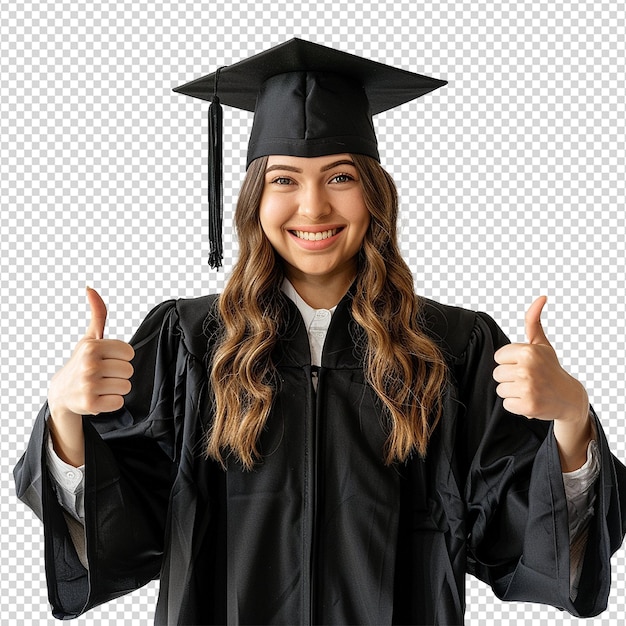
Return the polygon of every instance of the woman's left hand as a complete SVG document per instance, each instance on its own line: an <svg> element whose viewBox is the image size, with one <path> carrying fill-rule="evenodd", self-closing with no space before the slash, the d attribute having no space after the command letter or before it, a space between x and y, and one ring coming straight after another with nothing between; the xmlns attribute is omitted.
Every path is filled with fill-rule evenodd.
<svg viewBox="0 0 626 626"><path fill-rule="evenodd" d="M525 328L529 343L509 344L499 349L494 357L498 364L493 373L494 378L498 383L497 394L504 399L504 408L513 413L536 419L549 420L562 420L572 423L584 424L588 416L589 404L587 393L582 384L563 369L552 346L545 335L540 320L541 312L547 300L544 295L535 300L526 313Z"/></svg>

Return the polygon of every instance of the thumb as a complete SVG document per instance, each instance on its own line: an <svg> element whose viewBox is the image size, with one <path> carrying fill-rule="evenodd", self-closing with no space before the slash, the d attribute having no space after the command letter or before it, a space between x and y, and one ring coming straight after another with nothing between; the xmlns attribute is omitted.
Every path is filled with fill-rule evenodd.
<svg viewBox="0 0 626 626"><path fill-rule="evenodd" d="M526 335L530 344L543 344L550 345L550 343L546 337L540 319L543 308L547 300L547 296L539 296L531 305L527 311L525 317L525 329Z"/></svg>
<svg viewBox="0 0 626 626"><path fill-rule="evenodd" d="M85 336L94 339L102 339L103 337L107 314L107 310L106 305L97 291L87 286L87 297L89 302L91 313L91 318L89 326L87 329Z"/></svg>

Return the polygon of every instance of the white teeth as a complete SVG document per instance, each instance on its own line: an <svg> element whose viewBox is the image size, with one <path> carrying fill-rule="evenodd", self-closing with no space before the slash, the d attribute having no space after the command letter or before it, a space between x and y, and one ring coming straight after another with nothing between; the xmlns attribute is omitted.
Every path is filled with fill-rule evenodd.
<svg viewBox="0 0 626 626"><path fill-rule="evenodd" d="M315 233L307 231L291 231L299 238L305 240L314 241L318 241L323 240L335 235L338 231L338 229L333 229L329 230Z"/></svg>

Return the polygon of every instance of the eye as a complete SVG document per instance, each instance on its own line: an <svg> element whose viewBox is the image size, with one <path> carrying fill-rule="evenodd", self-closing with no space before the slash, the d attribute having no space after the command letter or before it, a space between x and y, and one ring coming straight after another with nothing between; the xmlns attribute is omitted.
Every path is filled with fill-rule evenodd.
<svg viewBox="0 0 626 626"><path fill-rule="evenodd" d="M284 185L289 185L293 184L293 180L288 177L280 176L270 180L271 184L275 184L283 186Z"/></svg>
<svg viewBox="0 0 626 626"><path fill-rule="evenodd" d="M345 173L341 173L333 176L330 180L331 183L338 184L349 182L355 180L354 176Z"/></svg>

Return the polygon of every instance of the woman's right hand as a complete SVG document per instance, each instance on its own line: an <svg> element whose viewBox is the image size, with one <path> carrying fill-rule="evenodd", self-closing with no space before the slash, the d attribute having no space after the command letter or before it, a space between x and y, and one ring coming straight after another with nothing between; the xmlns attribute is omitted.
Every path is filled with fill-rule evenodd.
<svg viewBox="0 0 626 626"><path fill-rule="evenodd" d="M82 429L82 415L95 415L116 410L124 405L124 396L131 391L130 379L133 373L131 362L135 353L131 345L119 340L103 338L107 314L106 306L98 293L90 288L86 288L91 312L91 320L85 335L77 344L70 359L52 378L48 391L49 423L56 452L65 461L76 466L84 464L84 443Z"/></svg>

